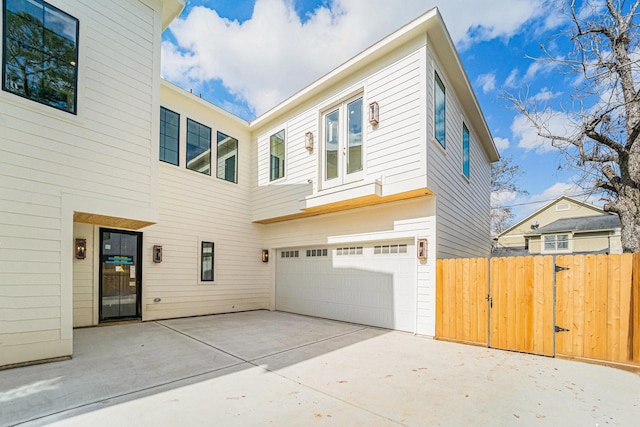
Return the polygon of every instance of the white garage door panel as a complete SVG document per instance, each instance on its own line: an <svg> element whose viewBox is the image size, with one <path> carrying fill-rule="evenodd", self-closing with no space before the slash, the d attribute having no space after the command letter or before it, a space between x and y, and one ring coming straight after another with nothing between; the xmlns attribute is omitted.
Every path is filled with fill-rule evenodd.
<svg viewBox="0 0 640 427"><path fill-rule="evenodd" d="M416 301L414 248L411 242L401 242L407 245L407 253L374 254L373 244L361 245L363 250L361 255L336 255L336 248L328 248L327 257L306 257L306 248L299 248L299 258L283 258L278 250L276 270L276 308L279 310L363 324L407 331L415 331L415 311Z"/></svg>

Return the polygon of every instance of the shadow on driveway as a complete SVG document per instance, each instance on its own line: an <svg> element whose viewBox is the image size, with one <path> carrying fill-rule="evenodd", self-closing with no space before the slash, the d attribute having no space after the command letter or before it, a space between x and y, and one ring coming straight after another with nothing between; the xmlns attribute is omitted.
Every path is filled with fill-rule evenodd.
<svg viewBox="0 0 640 427"><path fill-rule="evenodd" d="M607 367L437 341L409 334L279 312L255 311L248 312L74 330L74 356L73 360L0 371L0 425L126 426L131 425L307 425L314 423L337 425L607 425L634 425L640 417L640 376Z"/></svg>

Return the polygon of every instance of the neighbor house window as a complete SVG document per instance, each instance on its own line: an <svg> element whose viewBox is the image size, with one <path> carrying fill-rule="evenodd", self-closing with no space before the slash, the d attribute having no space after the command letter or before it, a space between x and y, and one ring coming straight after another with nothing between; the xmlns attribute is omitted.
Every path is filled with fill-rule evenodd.
<svg viewBox="0 0 640 427"><path fill-rule="evenodd" d="M469 164L469 131L467 127L463 124L462 150L462 162L463 174L468 178L470 177Z"/></svg>
<svg viewBox="0 0 640 427"><path fill-rule="evenodd" d="M544 248L544 252L569 252L569 234L559 234L557 235L543 235Z"/></svg>
<svg viewBox="0 0 640 427"><path fill-rule="evenodd" d="M276 180L280 178L284 177L285 161L285 130L283 129L270 137L270 181Z"/></svg>
<svg viewBox="0 0 640 427"><path fill-rule="evenodd" d="M434 124L435 126L434 137L444 149L446 145L445 136L445 86L437 73L435 73L434 98L434 115L435 119Z"/></svg>
<svg viewBox="0 0 640 427"><path fill-rule="evenodd" d="M175 165L179 165L179 127L180 115L161 106L160 115L160 147L159 160Z"/></svg>
<svg viewBox="0 0 640 427"><path fill-rule="evenodd" d="M238 146L238 140L228 136L221 132L217 132L217 178L223 179L230 182L237 183Z"/></svg>
<svg viewBox="0 0 640 427"><path fill-rule="evenodd" d="M78 42L79 20L40 0L4 0L3 5L3 75L2 88L6 91L67 112L76 113L77 86Z"/></svg>
<svg viewBox="0 0 640 427"><path fill-rule="evenodd" d="M210 175L211 163L211 129L208 127L190 119L187 119L187 168L205 174Z"/></svg>
<svg viewBox="0 0 640 427"><path fill-rule="evenodd" d="M203 241L201 247L201 281L214 281L214 242L207 242Z"/></svg>

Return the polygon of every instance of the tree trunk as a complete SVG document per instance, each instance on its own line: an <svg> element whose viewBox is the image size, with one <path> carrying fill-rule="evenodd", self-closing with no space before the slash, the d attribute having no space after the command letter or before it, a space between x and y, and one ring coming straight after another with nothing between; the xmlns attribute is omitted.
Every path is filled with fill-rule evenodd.
<svg viewBox="0 0 640 427"><path fill-rule="evenodd" d="M637 188L627 188L624 194L620 194L613 210L618 213L621 223L621 240L623 252L628 253L640 252L640 190Z"/></svg>

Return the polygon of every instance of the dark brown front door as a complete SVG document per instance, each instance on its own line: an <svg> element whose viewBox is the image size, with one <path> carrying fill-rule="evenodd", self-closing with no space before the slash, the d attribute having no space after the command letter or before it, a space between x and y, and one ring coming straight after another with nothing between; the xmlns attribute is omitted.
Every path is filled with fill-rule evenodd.
<svg viewBox="0 0 640 427"><path fill-rule="evenodd" d="M100 229L100 322L128 319L139 319L141 312L140 305L141 289L141 259L142 233L109 229Z"/></svg>

